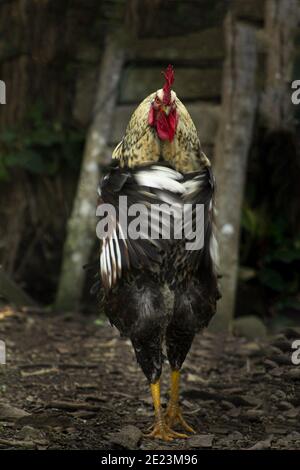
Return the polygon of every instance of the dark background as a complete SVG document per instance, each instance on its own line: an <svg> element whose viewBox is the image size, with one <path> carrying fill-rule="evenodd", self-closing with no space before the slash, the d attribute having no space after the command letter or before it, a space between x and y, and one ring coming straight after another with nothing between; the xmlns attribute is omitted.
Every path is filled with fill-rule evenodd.
<svg viewBox="0 0 300 470"><path fill-rule="evenodd" d="M237 23L254 29L257 40L256 90L259 101L247 151L248 160L241 216L238 281L235 316L257 316L273 329L289 324L299 323L299 271L300 249L299 226L299 112L297 106L290 106L291 81L300 77L299 24L291 14L282 20L282 39L277 62L284 61L285 76L279 77L282 104L289 107L287 114L273 124L266 120L261 110L264 96L270 91L271 84L268 56L276 47L268 24L265 2L260 0L137 1L107 0L15 1L0 1L0 78L6 82L7 103L0 108L0 263L6 276L21 287L41 306L53 306L58 288L67 225L76 192L86 137L95 114L94 105L107 38L114 36L121 46L126 46L126 56L120 74L112 120L105 152L107 156L121 138L131 113L137 104L151 92L161 87L161 71L170 61L176 69L175 91L187 106L195 122L205 151L214 164L216 142L220 125L231 118L222 112L224 93L224 66L227 54L224 27L225 16L230 12ZM90 279L86 279L79 308L86 311L95 311L95 300L89 297ZM96 238L89 259L97 258L97 243ZM2 302L14 301L2 288ZM222 193L222 184L217 197L227 199L228 192ZM298 6L293 0L283 0L281 4Z"/></svg>

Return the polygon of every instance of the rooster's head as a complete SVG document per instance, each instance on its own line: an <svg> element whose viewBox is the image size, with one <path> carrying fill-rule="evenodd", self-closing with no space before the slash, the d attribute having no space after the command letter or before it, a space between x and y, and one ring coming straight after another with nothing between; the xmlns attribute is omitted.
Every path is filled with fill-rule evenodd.
<svg viewBox="0 0 300 470"><path fill-rule="evenodd" d="M155 95L155 97L151 103L148 119L149 125L155 128L158 136L161 140L167 140L172 141L176 131L178 120L178 116L176 108L176 93L170 89L174 81L174 72L173 67L169 65L164 73L165 81L163 88L158 90Z"/></svg>

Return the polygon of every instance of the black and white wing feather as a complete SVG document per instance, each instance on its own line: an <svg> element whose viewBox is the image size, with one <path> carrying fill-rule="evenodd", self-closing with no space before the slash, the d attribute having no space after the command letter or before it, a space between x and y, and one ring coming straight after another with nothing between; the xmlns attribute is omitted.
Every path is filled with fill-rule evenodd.
<svg viewBox="0 0 300 470"><path fill-rule="evenodd" d="M203 205L204 213L203 242L203 248L200 250L196 250L190 253L190 262L198 266L199 279L205 284L214 284L219 263L218 248L217 242L214 233L214 206L215 180L212 171L210 167L207 167L202 170L184 175L184 180L183 185L185 189L183 196L183 204L191 204L194 224L196 206L200 204ZM185 226L185 236L189 239L189 227Z"/></svg>
<svg viewBox="0 0 300 470"><path fill-rule="evenodd" d="M105 233L97 231L97 235L101 239L100 258L100 272L102 284L106 290L110 290L128 269L153 269L154 265L161 262L161 254L164 250L166 241L161 237L164 226L163 217L156 224L158 232L156 238L151 238L148 228L150 229L150 222L146 227L140 227L140 234L138 238L131 236L127 229L131 221L127 209L134 204L142 204L144 208L150 211L153 204L164 204L163 210L169 212L170 203L181 212L181 195L185 191L182 181L182 175L174 170L165 166L155 165L142 166L132 170L128 168L113 168L107 176L106 175L98 189L100 199L96 215L100 215L103 229L104 215L106 224L109 229ZM167 221L172 220L174 213L168 213ZM153 226L153 215L151 211L151 223ZM126 196L126 206L124 206L124 196ZM121 205L121 196L123 201Z"/></svg>

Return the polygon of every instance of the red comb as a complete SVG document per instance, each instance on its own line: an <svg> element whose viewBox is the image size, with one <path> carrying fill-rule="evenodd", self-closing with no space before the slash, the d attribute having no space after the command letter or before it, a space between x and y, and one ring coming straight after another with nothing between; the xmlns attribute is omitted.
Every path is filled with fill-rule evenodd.
<svg viewBox="0 0 300 470"><path fill-rule="evenodd" d="M171 96L171 88L174 81L174 71L173 66L169 64L167 68L163 73L165 78L165 83L163 87L163 103L166 105L170 104Z"/></svg>

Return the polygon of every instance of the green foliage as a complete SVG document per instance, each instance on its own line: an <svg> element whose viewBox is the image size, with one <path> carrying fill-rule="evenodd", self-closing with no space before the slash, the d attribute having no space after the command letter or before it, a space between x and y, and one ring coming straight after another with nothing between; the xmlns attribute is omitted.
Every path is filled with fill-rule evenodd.
<svg viewBox="0 0 300 470"><path fill-rule="evenodd" d="M286 312L293 311L300 311L300 301L298 301L300 281L300 237L294 238L288 235L285 225L281 219L277 220L273 213L273 220L262 215L260 211L251 210L246 206L243 211L242 224L242 241L241 250L243 263L248 269L252 267L254 275L247 280L241 280L241 282L255 284L259 287L263 287L268 294L270 310L274 313Z"/></svg>
<svg viewBox="0 0 300 470"><path fill-rule="evenodd" d="M250 237L252 241L258 238L261 238L265 236L269 229L269 222L266 216L265 212L263 208L259 208L255 210L248 205L247 200L243 207L241 222L242 227L246 230Z"/></svg>
<svg viewBox="0 0 300 470"><path fill-rule="evenodd" d="M300 261L300 238L296 236L295 238L288 234L286 222L279 216L277 217L272 214L268 217L265 211L259 207L255 210L248 207L246 202L242 214L242 234L241 254L242 263L250 266L254 264L257 278L262 285L278 293L289 294L296 294L299 288L300 276L296 267Z"/></svg>
<svg viewBox="0 0 300 470"><path fill-rule="evenodd" d="M285 287L285 283L281 274L277 271L268 267L265 267L260 270L259 275L259 279L260 281L263 285L272 289L279 292L283 292Z"/></svg>
<svg viewBox="0 0 300 470"><path fill-rule="evenodd" d="M251 276L241 276L240 281L245 286L255 286L266 293L270 313L290 312L300 310L299 294L300 288L300 251L299 220L300 206L298 197L299 165L299 159L296 148L293 144L292 135L278 132L258 140L259 144L253 151L250 157L248 179L241 221L241 237L240 258L242 266L241 273L252 272Z"/></svg>
<svg viewBox="0 0 300 470"><path fill-rule="evenodd" d="M34 174L42 174L53 175L59 171L64 164L74 169L79 168L81 159L84 137L82 133L62 125L59 121L47 120L46 114L41 104L36 104L30 111L26 119L26 125L20 125L13 128L7 129L0 134L0 180L9 180L10 168L15 167L20 167Z"/></svg>

